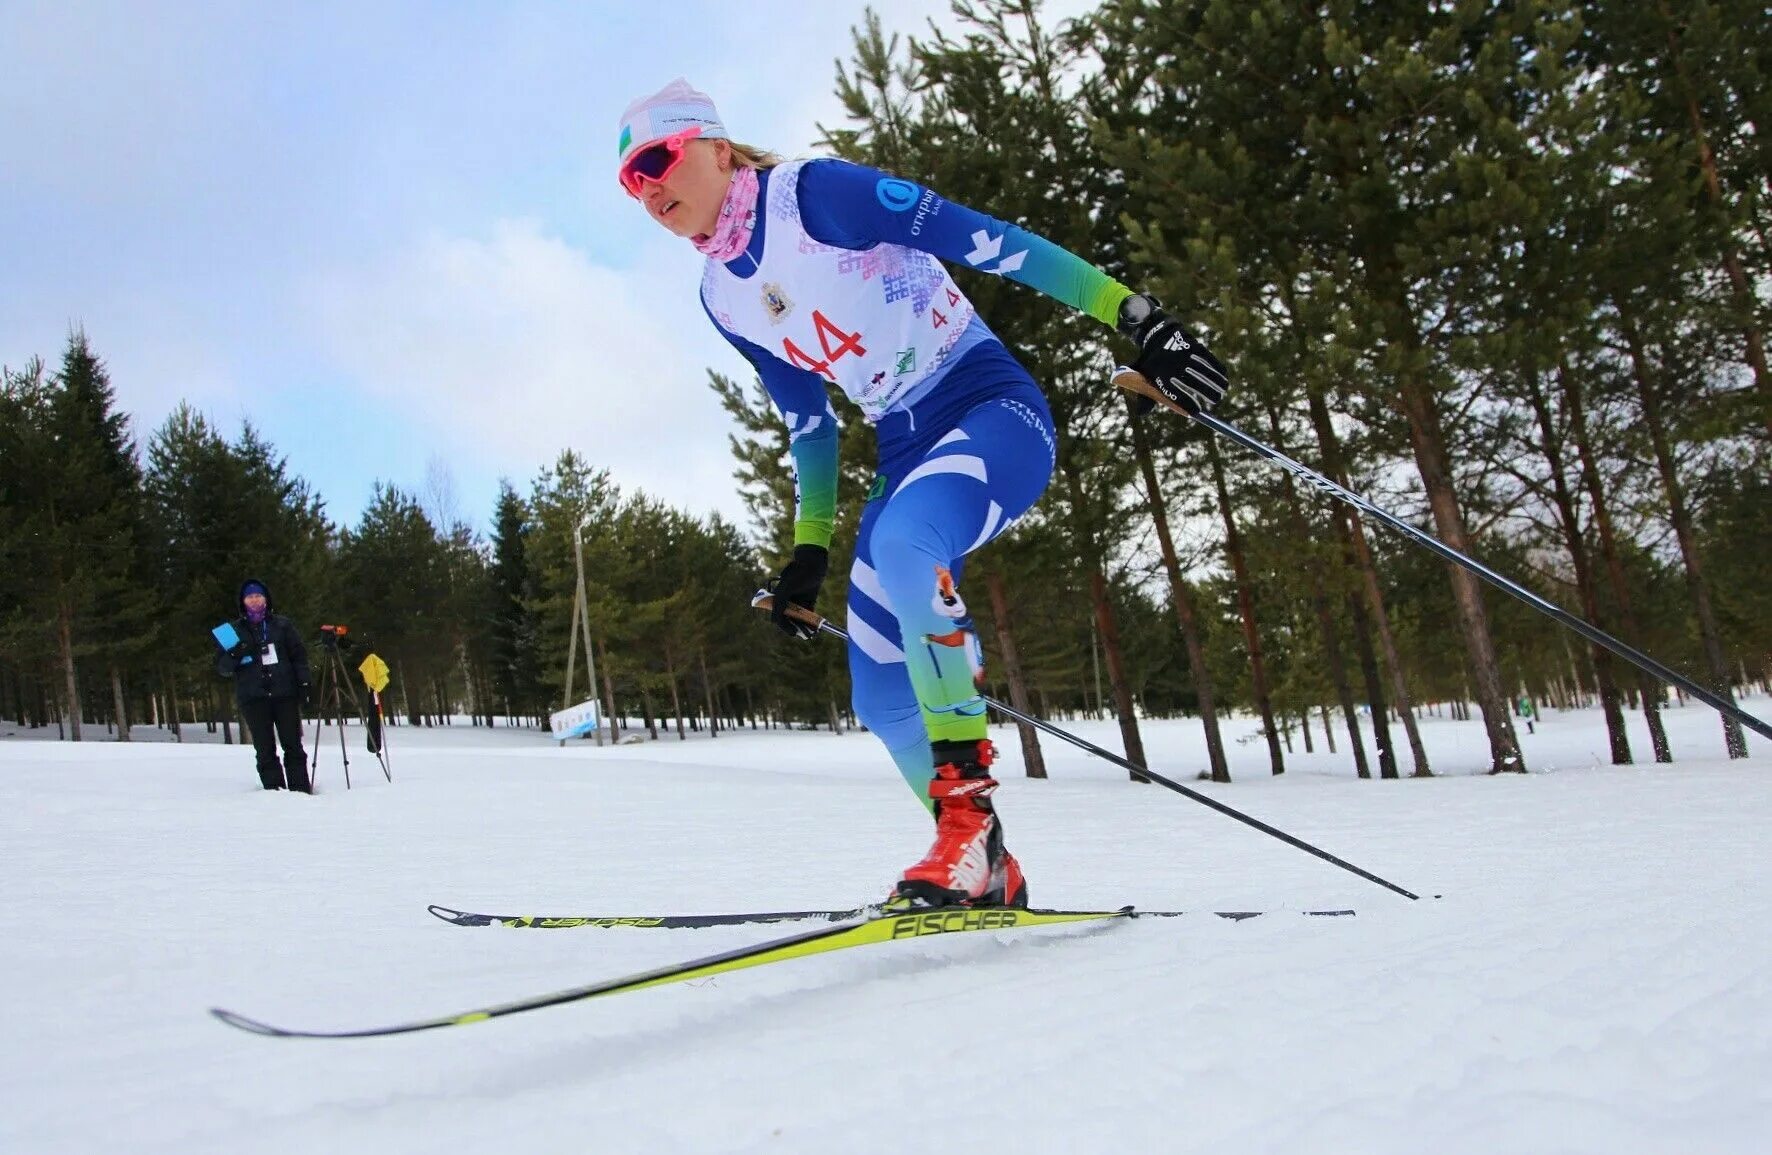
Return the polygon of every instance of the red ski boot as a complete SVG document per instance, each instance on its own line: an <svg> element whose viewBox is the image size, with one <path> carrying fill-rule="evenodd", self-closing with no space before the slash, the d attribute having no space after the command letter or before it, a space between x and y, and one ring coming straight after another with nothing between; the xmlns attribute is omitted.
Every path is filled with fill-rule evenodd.
<svg viewBox="0 0 1772 1155"><path fill-rule="evenodd" d="M1027 889L1019 864L1006 849L990 797L999 783L988 775L995 751L988 739L972 742L934 742L935 771L930 788L937 820L936 840L924 859L906 870L887 907L993 906L1027 907Z"/></svg>

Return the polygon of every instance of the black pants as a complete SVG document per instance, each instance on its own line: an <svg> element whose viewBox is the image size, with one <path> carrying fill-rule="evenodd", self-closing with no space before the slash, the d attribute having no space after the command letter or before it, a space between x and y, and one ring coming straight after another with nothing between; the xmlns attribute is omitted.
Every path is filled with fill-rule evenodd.
<svg viewBox="0 0 1772 1155"><path fill-rule="evenodd" d="M240 703L240 709L250 730L257 759L257 770L265 789L285 789L285 767L288 771L287 789L311 793L302 736L302 724L297 701L293 696L247 700ZM277 749L279 738L283 752L283 763L279 764Z"/></svg>

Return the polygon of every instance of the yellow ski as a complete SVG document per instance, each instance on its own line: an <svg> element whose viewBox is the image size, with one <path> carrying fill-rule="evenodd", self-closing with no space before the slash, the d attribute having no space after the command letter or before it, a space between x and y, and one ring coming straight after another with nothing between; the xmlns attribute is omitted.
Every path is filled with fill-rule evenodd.
<svg viewBox="0 0 1772 1155"><path fill-rule="evenodd" d="M273 1037L356 1038L394 1035L478 1022L551 1006L712 976L757 966L871 944L949 934L984 931L1001 931L1130 917L1133 913L1131 906L1109 911L1071 911L951 907L885 915L859 922L821 928L627 976L457 1014L384 1027L341 1031L306 1031L281 1028L219 1008L209 1012L223 1023L250 1032Z"/></svg>

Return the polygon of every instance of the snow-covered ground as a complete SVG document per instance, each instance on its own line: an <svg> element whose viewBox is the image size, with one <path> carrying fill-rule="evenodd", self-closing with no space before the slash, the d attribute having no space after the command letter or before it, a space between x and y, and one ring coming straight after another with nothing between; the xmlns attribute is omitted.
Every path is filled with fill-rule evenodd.
<svg viewBox="0 0 1772 1155"><path fill-rule="evenodd" d="M0 837L9 931L0 942L0 1152L1104 1152L1317 1153L1764 1152L1772 1116L1772 742L1751 738L1753 759L1727 763L1714 715L1696 706L1667 712L1678 763L1611 768L1597 712L1553 714L1522 740L1534 774L1489 778L1479 722L1422 721L1439 779L1359 782L1322 746L1274 780L1261 742L1232 743L1234 784L1196 788L1425 896L1413 903L1187 800L1048 740L1050 781L1019 779L1013 731L997 735L1009 763L999 806L1038 905L1274 910L1354 906L1357 918L1174 919L883 945L420 1035L360 1041L271 1040L230 1030L203 1013L218 1005L296 1028L366 1027L545 992L783 934L782 926L670 931L456 929L426 914L427 901L498 913L627 914L851 905L877 896L927 845L927 820L868 735L751 732L600 750L517 730L394 730L390 786L353 734L353 790L346 792L331 743L316 798L258 792L249 748L205 743L64 744L0 736ZM1196 723L1147 723L1153 766L1190 783L1202 749ZM1112 723L1079 723L1081 734L1117 749Z"/></svg>

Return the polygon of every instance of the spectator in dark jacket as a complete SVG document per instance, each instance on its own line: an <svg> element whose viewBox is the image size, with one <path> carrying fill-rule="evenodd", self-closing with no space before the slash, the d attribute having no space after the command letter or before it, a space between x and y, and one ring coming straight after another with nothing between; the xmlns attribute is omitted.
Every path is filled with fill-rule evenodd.
<svg viewBox="0 0 1772 1155"><path fill-rule="evenodd" d="M288 618L272 612L268 588L258 579L249 579L241 585L239 601L241 616L233 624L240 641L217 658L216 667L219 676L233 677L237 701L248 726L256 752L258 772L265 790L288 789L311 794L303 744L299 700L309 697L310 672L306 652L297 630ZM276 747L280 739L284 761L279 765Z"/></svg>

